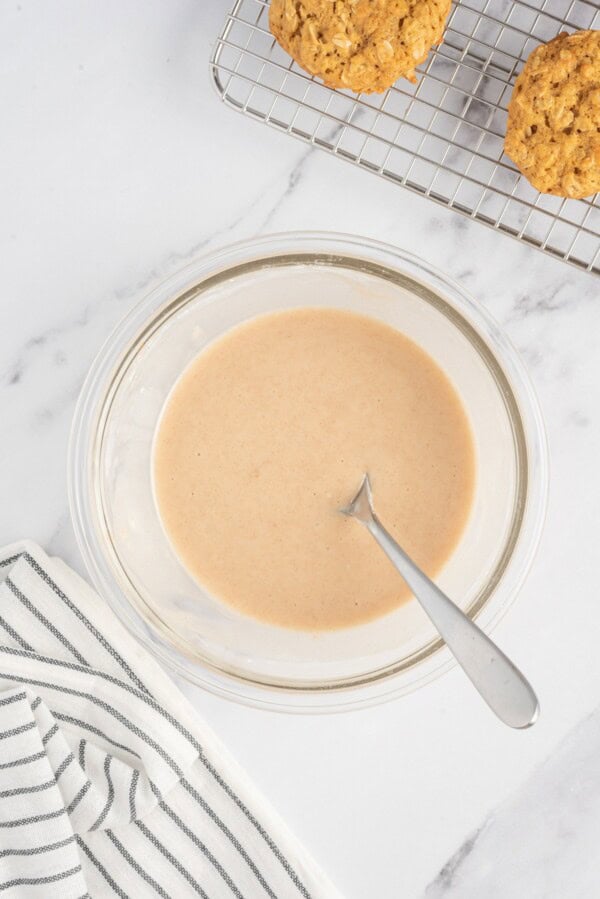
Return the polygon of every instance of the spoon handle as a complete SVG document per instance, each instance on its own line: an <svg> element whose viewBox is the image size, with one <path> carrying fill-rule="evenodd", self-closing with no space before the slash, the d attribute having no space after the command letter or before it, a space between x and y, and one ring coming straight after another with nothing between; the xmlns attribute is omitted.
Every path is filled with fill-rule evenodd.
<svg viewBox="0 0 600 899"><path fill-rule="evenodd" d="M539 713L538 700L530 684L519 670L506 656L425 574L404 551L384 527L372 511L370 516L363 522L410 588L450 649L454 656L487 704L504 723L514 728L525 728L535 723Z"/></svg>

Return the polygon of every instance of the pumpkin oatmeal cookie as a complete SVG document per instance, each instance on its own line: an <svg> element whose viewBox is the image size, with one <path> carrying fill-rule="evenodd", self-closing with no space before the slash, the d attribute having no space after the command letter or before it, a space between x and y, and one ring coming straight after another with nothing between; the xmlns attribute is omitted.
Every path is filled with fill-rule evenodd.
<svg viewBox="0 0 600 899"><path fill-rule="evenodd" d="M505 151L533 186L541 192L572 198L583 198L600 191L600 31L580 31L573 34L561 34L548 43L534 49L516 82L509 106Z"/></svg>
<svg viewBox="0 0 600 899"><path fill-rule="evenodd" d="M433 46L441 41L451 2L447 0L272 0L270 10L270 30L284 49L308 72L319 77L329 86L367 93L384 91L401 76L415 82L415 67L424 61Z"/></svg>

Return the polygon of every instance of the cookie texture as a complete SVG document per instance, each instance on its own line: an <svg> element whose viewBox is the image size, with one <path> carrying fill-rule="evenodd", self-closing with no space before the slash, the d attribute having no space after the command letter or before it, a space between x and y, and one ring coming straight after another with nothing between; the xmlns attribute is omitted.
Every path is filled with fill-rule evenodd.
<svg viewBox="0 0 600 899"><path fill-rule="evenodd" d="M308 72L321 78L327 86L367 93L384 91L401 76L415 82L415 69L428 55L432 46L441 41L452 0L272 0L270 8L270 28L281 46Z"/></svg>
<svg viewBox="0 0 600 899"><path fill-rule="evenodd" d="M516 82L509 106L505 151L533 186L541 192L574 198L584 198L600 191L600 31L582 31L569 35L564 33L534 50Z"/></svg>

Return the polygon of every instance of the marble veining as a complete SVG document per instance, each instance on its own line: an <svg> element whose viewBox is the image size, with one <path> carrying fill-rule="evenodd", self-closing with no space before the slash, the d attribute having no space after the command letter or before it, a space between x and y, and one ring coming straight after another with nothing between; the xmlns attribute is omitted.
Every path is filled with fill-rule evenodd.
<svg viewBox="0 0 600 899"><path fill-rule="evenodd" d="M182 683L183 688L349 899L592 899L600 895L597 843L600 835L600 666L596 560L600 507L600 293L599 280L234 113L219 102L208 80L208 57L232 0L150 0L106 5L23 0L0 7L3 139L0 143L0 412L0 544L29 536L83 571L68 515L65 472L69 427L76 397L96 351L118 321L147 290L200 253L267 231L309 229L346 231L393 243L426 259L461 282L501 323L529 369L546 420L552 471L548 518L540 550L518 601L497 628L496 637L536 685L542 703L542 718L530 732L514 734L498 725L457 670L398 702L350 715L295 718L237 707Z"/></svg>
<svg viewBox="0 0 600 899"><path fill-rule="evenodd" d="M522 786L517 793L495 810L484 823L457 851L425 891L426 899L501 899L510 894L517 872L521 895L560 899L573 896L579 899L596 899L600 892L600 869L597 849L600 838L600 711L598 709L571 732L556 750ZM498 845L510 859L510 871L498 865Z"/></svg>

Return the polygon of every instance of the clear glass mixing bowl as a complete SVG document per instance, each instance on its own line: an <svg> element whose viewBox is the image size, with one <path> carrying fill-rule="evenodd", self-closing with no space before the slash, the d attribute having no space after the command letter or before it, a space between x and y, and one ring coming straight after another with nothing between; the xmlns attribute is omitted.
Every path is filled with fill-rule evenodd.
<svg viewBox="0 0 600 899"><path fill-rule="evenodd" d="M188 679L222 695L256 705L302 711L337 710L367 704L412 690L448 668L453 660L414 599L379 620L335 632L305 633L281 629L244 616L207 594L181 565L161 527L153 494L151 460L155 430L167 396L183 369L208 343L242 321L273 310L302 306L340 308L369 314L404 332L432 355L457 386L471 420L477 448L477 485L472 515L460 544L436 580L488 632L519 591L534 554L542 529L547 489L547 456L541 414L526 373L509 341L486 311L459 286L422 261L395 248L361 238L331 234L299 233L264 237L199 258L158 286L129 313L99 352L83 387L74 418L69 457L69 486L71 510L78 542L93 584L127 626L160 660Z"/></svg>

